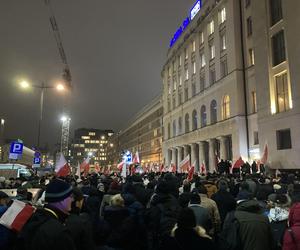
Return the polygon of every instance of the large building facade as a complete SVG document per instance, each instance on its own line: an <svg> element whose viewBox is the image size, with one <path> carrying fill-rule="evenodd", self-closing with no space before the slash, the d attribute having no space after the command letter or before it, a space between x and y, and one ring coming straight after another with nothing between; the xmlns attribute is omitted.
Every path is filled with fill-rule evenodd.
<svg viewBox="0 0 300 250"><path fill-rule="evenodd" d="M81 163L88 157L90 158L90 162L93 166L93 164L98 164L101 166L106 166L108 162L107 155L107 147L109 138L115 133L111 130L103 130L91 128L92 129L82 128L75 130L74 137L72 147L72 163L76 166L78 162Z"/></svg>
<svg viewBox="0 0 300 250"><path fill-rule="evenodd" d="M162 99L164 112L163 117L164 136L163 143L163 157L166 165L173 163L178 165L183 158L189 154L191 158L191 162L196 164L197 169L203 162L211 172L216 169L216 157L226 160L235 160L241 157L247 160L259 159L266 143L269 149L269 165L274 168L294 168L300 166L299 151L300 139L299 114L299 73L295 70L299 64L299 47L296 43L299 34L296 23L300 24L298 15L299 3L279 0L203 0L200 8L193 8L191 15L183 24L172 40L167 59L162 71L163 89Z"/></svg>
<svg viewBox="0 0 300 250"><path fill-rule="evenodd" d="M110 138L109 143L109 147L108 158L111 165L115 166L121 161L123 153L128 150L134 154L138 151L141 165L148 164L160 164L162 161L162 119L163 109L162 105L161 96L158 96L136 114L134 118L129 122L127 126Z"/></svg>

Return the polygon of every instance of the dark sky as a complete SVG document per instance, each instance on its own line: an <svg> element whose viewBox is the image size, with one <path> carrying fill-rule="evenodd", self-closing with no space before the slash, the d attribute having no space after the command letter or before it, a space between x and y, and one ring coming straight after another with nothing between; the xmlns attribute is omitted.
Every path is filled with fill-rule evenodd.
<svg viewBox="0 0 300 250"><path fill-rule="evenodd" d="M73 77L73 90L68 99L71 120L71 130L81 127L88 127L117 130L122 128L130 118L153 98L160 93L162 85L160 75L171 37L188 13L195 0L61 0L52 0L52 4L61 33L62 39ZM10 138L20 137L29 147L36 142L39 111L39 101L40 93L38 89L25 92L18 88L17 82L24 78L37 85L43 81L48 85L52 85L61 78L62 65L48 19L48 11L44 4L44 0L1 0L0 17L0 116L6 118L5 137ZM52 90L47 90L45 94L44 117L42 128L42 144L47 143L51 146L59 141L61 125L59 119L63 111L63 96Z"/></svg>

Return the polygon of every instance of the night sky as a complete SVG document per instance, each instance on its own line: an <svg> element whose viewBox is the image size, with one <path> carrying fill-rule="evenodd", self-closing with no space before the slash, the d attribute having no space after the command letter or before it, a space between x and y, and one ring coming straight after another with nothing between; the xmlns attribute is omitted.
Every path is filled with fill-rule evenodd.
<svg viewBox="0 0 300 250"><path fill-rule="evenodd" d="M68 103L68 108L71 118L71 131L77 128L84 127L119 130L145 105L161 92L162 85L160 76L162 67L165 62L170 39L187 15L196 0L56 0L52 0L52 4L60 30L62 39L72 74L74 87L72 92L64 96L51 89L45 92L44 114L41 143L51 147L60 139L61 125L59 119L64 110L64 103ZM37 85L44 81L49 86L61 79L62 65L50 25L48 11L43 0L2 0L0 10L0 29L1 33L0 50L0 117L6 118L5 138L22 138L27 146L31 146L36 142L39 111L40 92L37 88L25 92L18 87L17 83L23 79Z"/></svg>

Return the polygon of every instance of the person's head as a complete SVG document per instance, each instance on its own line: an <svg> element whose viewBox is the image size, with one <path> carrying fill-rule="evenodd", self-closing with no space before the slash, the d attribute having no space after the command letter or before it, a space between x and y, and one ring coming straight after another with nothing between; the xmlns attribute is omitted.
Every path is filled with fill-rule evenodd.
<svg viewBox="0 0 300 250"><path fill-rule="evenodd" d="M79 188L75 187L73 189L73 194L72 209L76 209L77 208L81 210L82 206L83 206L84 198L83 193Z"/></svg>
<svg viewBox="0 0 300 250"><path fill-rule="evenodd" d="M66 182L58 178L56 178L51 181L47 186L45 192L45 200L49 205L54 207L60 210L65 213L67 213L72 210L71 209L72 197L72 186Z"/></svg>
<svg viewBox="0 0 300 250"><path fill-rule="evenodd" d="M218 184L218 189L221 191L227 191L228 187L228 185L226 181L224 180L220 180Z"/></svg>
<svg viewBox="0 0 300 250"><path fill-rule="evenodd" d="M0 192L0 206L7 206L9 202L9 197L5 192L1 191Z"/></svg>
<svg viewBox="0 0 300 250"><path fill-rule="evenodd" d="M122 207L124 207L124 202L125 204L123 197L122 198L121 194L116 194L118 195L115 195L112 197L110 202L111 206Z"/></svg>
<svg viewBox="0 0 300 250"><path fill-rule="evenodd" d="M183 208L180 213L177 220L177 224L178 228L183 229L191 229L195 227L196 227L196 218L194 213L192 209L188 208Z"/></svg>
<svg viewBox="0 0 300 250"><path fill-rule="evenodd" d="M190 192L191 190L191 184L188 182L183 182L183 192Z"/></svg>
<svg viewBox="0 0 300 250"><path fill-rule="evenodd" d="M199 193L199 194L203 194L207 195L207 191L206 187L202 184L198 186L197 189Z"/></svg>
<svg viewBox="0 0 300 250"><path fill-rule="evenodd" d="M244 181L244 183L243 181L240 185L240 189L242 190L246 190L249 191L249 184L248 183Z"/></svg>
<svg viewBox="0 0 300 250"><path fill-rule="evenodd" d="M199 194L197 193L199 192L192 192L190 199L190 204L199 204L197 205L201 204L201 199Z"/></svg>

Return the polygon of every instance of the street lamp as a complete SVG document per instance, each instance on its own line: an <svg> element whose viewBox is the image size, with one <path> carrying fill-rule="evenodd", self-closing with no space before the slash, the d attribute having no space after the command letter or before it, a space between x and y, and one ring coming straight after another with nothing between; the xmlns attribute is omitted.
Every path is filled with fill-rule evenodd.
<svg viewBox="0 0 300 250"><path fill-rule="evenodd" d="M41 85L35 85L31 84L24 80L19 83L19 84L22 89L27 89L32 88L30 87L36 88L41 90L40 103L40 114L38 126L37 145L38 150L40 146L40 141L41 127L43 116L44 97L44 91L47 89L51 89L56 88L57 91L61 92L65 90L65 89L64 85L60 83L55 85L56 86L49 86L45 85L42 81Z"/></svg>

